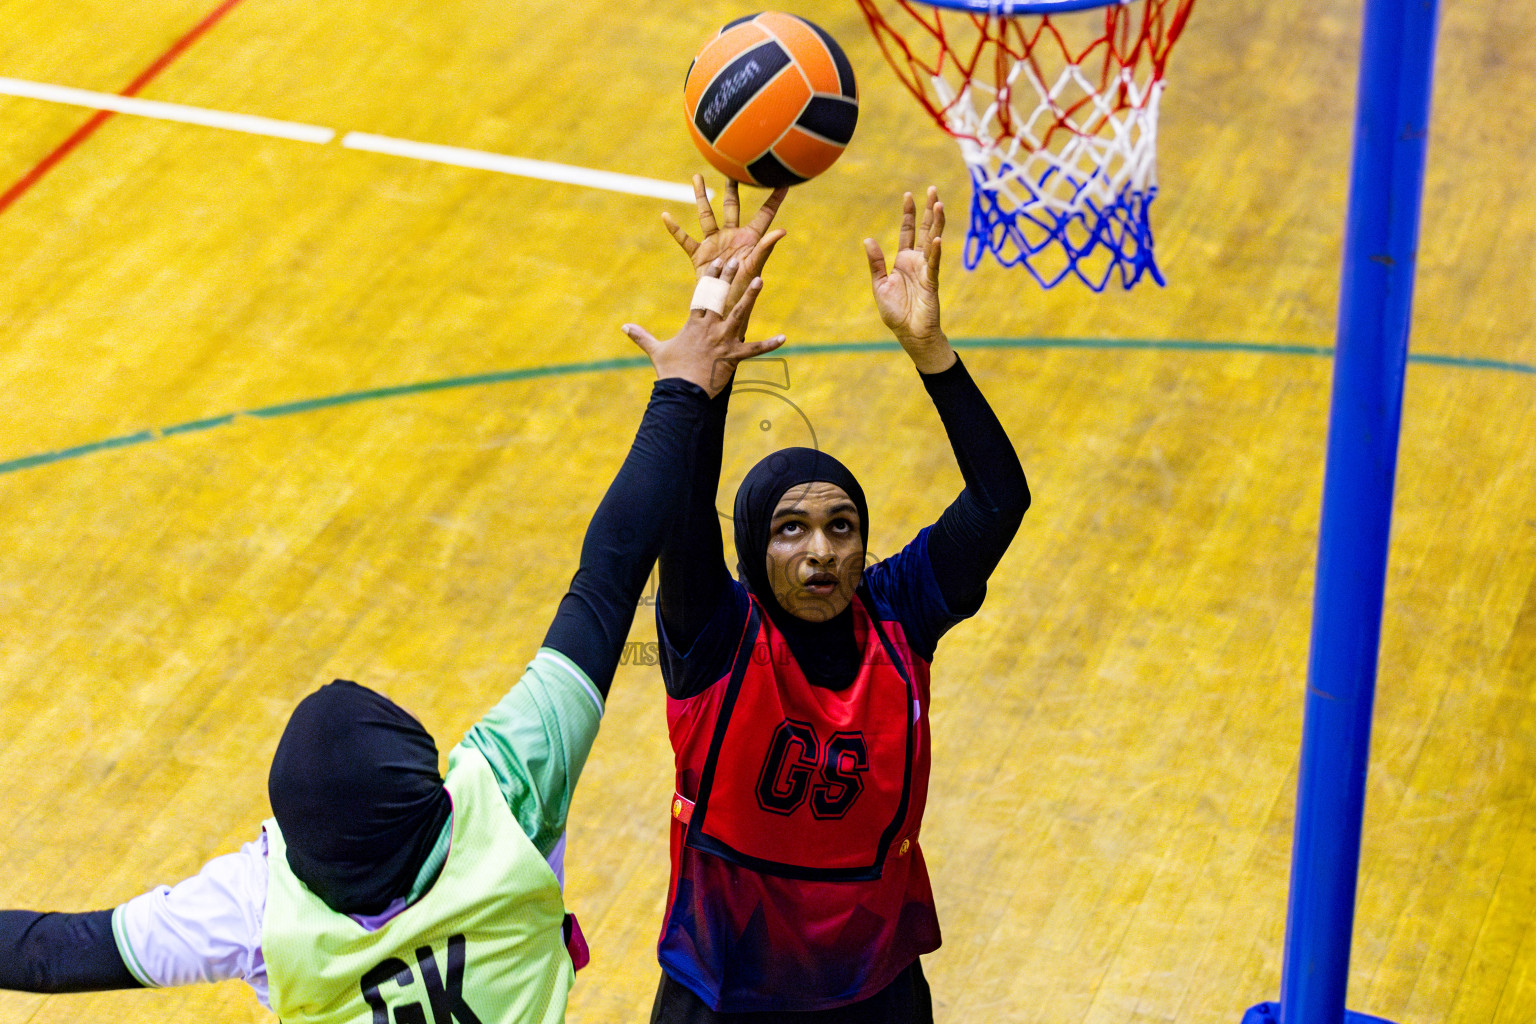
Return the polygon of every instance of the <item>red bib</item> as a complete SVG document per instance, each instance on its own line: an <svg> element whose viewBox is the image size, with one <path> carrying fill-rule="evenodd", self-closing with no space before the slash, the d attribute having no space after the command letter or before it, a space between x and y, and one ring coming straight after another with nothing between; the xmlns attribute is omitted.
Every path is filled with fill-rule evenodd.
<svg viewBox="0 0 1536 1024"><path fill-rule="evenodd" d="M928 878L917 837L926 800L929 767L928 664L908 648L900 623L876 621L860 596L854 596L854 627L864 662L852 684L837 692L811 685L755 598L730 673L694 697L668 701L668 723L677 763L677 792L673 800L672 877L658 954L666 971L720 1012L810 1011L853 1003L876 993L919 956L938 947L940 939Z"/></svg>
<svg viewBox="0 0 1536 1024"><path fill-rule="evenodd" d="M847 881L879 878L890 846L899 838L910 807L920 705L910 666L856 596L853 605L855 636L866 657L851 685L837 691L809 685L783 637L754 603L754 615L724 694L701 772L686 844L764 873L786 877Z"/></svg>

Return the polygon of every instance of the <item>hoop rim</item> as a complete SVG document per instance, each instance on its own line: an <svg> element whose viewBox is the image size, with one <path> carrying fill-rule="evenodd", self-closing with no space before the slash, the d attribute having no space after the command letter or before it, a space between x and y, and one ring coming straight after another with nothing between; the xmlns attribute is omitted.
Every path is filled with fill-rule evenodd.
<svg viewBox="0 0 1536 1024"><path fill-rule="evenodd" d="M1041 15L1071 12L1129 4L1132 0L918 0L916 1L933 7L1010 17L1024 15Z"/></svg>

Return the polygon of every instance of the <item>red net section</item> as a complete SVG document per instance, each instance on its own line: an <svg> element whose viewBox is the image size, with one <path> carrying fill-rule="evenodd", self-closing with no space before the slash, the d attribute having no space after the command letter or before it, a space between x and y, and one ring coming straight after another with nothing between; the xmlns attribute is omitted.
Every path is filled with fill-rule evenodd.
<svg viewBox="0 0 1536 1024"><path fill-rule="evenodd" d="M1003 13L998 9L958 11L905 0L857 0L886 57L908 89L936 122L959 142L973 179L972 214L965 255L970 268L988 251L1006 265L1024 264L1047 288L1072 275L1098 290L1114 277L1127 288L1146 274L1163 283L1153 258L1148 208L1156 192L1156 119L1166 60L1188 17L1193 0L1131 0L1092 10L1038 15Z"/></svg>

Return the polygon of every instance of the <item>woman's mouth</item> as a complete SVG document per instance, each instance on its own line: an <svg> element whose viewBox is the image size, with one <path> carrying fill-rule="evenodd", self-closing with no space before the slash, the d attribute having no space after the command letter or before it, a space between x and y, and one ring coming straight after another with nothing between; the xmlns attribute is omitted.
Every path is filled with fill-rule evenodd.
<svg viewBox="0 0 1536 1024"><path fill-rule="evenodd" d="M819 596L827 596L831 594L837 589L839 581L835 575L829 572L818 572L806 578L802 585L803 589Z"/></svg>

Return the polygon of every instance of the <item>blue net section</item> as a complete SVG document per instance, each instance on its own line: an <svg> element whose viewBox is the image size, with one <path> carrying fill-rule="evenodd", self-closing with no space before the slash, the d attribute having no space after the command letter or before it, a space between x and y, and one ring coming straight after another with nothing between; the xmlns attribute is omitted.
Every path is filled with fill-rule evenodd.
<svg viewBox="0 0 1536 1024"><path fill-rule="evenodd" d="M1149 211L1157 190L1155 185L1138 189L1128 183L1106 201L1095 198L1104 184L1094 176L1075 182L1058 167L1050 167L1035 181L1020 177L1019 169L1003 160L996 168L971 165L972 201L964 255L966 269L974 269L988 252L1005 267L1024 266L1045 289L1073 276L1098 293L1112 281L1128 290L1146 274L1160 286L1166 283L1155 261ZM1067 202L1057 201L1065 189Z"/></svg>
<svg viewBox="0 0 1536 1024"><path fill-rule="evenodd" d="M1113 283L1127 289L1146 279L1165 284L1154 257L1149 212L1157 192L1156 131L1166 58L1187 20L1193 0L1104 0L1100 9L1085 10L1094 0L857 0L889 63L929 115L958 142L973 181L971 215L964 251L966 268L974 269L988 252L1006 267L1023 266L1047 289L1073 277L1096 292ZM889 18L881 6L895 6Z"/></svg>

